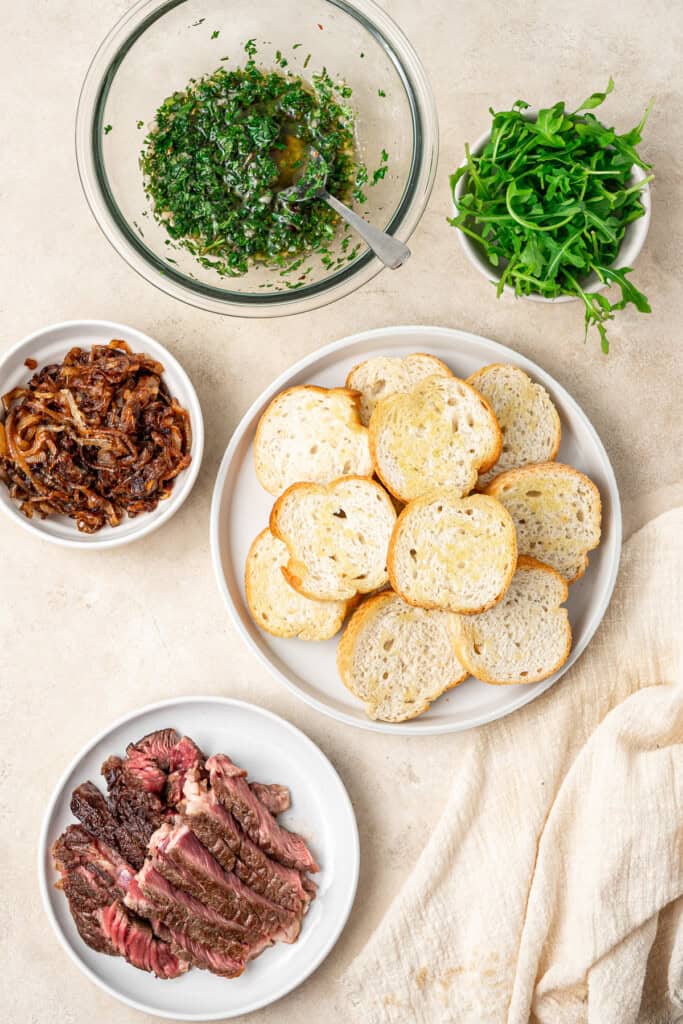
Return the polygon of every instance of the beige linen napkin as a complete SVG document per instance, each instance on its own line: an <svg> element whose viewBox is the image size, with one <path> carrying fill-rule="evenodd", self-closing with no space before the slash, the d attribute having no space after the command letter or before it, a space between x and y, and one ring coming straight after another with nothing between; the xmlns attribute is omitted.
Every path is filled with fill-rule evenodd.
<svg viewBox="0 0 683 1024"><path fill-rule="evenodd" d="M587 652L561 682L532 704L503 720L453 740L454 782L445 810L410 878L374 935L344 977L350 1020L364 1024L528 1024L666 1024L683 1019L683 553L683 508L656 518L625 544L616 592L603 623Z"/></svg>

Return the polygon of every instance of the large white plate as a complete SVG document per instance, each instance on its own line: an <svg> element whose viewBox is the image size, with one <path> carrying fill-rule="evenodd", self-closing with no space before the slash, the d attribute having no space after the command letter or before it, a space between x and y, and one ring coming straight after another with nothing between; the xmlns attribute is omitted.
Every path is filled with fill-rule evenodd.
<svg viewBox="0 0 683 1024"><path fill-rule="evenodd" d="M57 787L47 811L40 840L39 859L40 886L47 913L61 943L85 975L110 994L140 1011L167 1018L189 1021L223 1020L261 1008L285 995L307 978L326 957L342 932L355 898L359 865L359 841L353 808L342 782L327 758L302 732L274 714L242 701L214 698L185 698L155 704L125 717L97 737L75 758ZM279 820L305 837L322 869L315 877L319 892L305 917L299 941L292 945L276 944L248 966L242 977L230 981L196 969L175 980L159 980L116 958L94 952L79 938L64 895L52 886L57 879L49 853L54 840L73 819L69 809L71 791L86 778L98 782L100 766L109 754L123 752L127 744L161 727L172 727L194 739L207 755L225 751L256 780L280 782L291 789L292 808Z"/></svg>
<svg viewBox="0 0 683 1024"><path fill-rule="evenodd" d="M537 697L559 679L584 651L604 615L616 580L621 546L621 513L616 479L604 448L588 418L566 390L536 364L503 345L463 331L436 327L398 326L373 330L339 340L301 361L278 378L253 404L239 425L223 457L214 491L211 513L211 539L213 560L218 584L236 628L255 653L284 684L307 703L338 720L359 727L398 734L432 734L463 730L501 718ZM470 679L441 697L423 716L401 725L369 721L358 701L345 689L338 676L335 662L337 638L322 644L269 637L254 624L247 609L244 591L244 564L252 538L267 524L273 498L259 486L253 467L253 438L260 415L273 396L285 387L308 383L327 387L343 385L349 370L360 361L376 355L400 356L416 351L432 353L446 362L459 377L466 377L481 366L494 362L510 362L522 368L548 389L561 415L563 434L558 459L584 471L599 487L603 505L602 545L590 555L590 566L584 577L571 587L568 607L574 639L571 655L559 673L535 685L491 686Z"/></svg>

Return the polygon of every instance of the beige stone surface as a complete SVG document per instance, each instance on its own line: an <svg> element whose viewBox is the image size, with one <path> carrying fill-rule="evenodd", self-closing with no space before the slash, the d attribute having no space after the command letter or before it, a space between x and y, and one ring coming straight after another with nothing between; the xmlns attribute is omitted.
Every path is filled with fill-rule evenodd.
<svg viewBox="0 0 683 1024"><path fill-rule="evenodd" d="M669 0L594 3L590 0L472 4L457 0L384 0L423 58L435 90L441 124L441 161L432 200L412 242L413 258L401 272L384 272L362 291L308 315L276 321L222 318L175 302L145 283L115 254L97 228L80 192L73 149L73 117L82 77L97 43L129 4L91 0L3 0L0 44L3 90L0 112L1 179L0 352L37 327L68 318L95 317L130 322L160 340L178 356L195 382L205 414L207 448L197 486L178 516L147 541L117 551L86 555L45 545L4 520L0 524L0 715L0 849L2 901L0 1015L6 1024L130 1024L146 1019L99 992L65 956L44 918L36 881L36 843L46 800L65 765L90 738L116 717L152 701L187 693L229 695L260 703L296 723L331 757L349 788L361 828L362 860L359 896L346 932L329 959L300 990L250 1019L267 1024L346 1019L336 980L377 923L415 861L446 800L452 749L469 742L467 735L399 741L341 726L309 709L280 687L245 649L229 623L212 576L208 540L209 497L221 454L243 411L273 377L303 355L344 334L394 322L457 326L497 339L538 361L576 397L594 422L613 461L624 501L627 532L656 512L681 502L680 268L683 261L681 189L683 16ZM564 97L572 104L603 85L611 72L618 83L607 114L623 130L637 121L649 96L657 97L642 150L656 165L653 222L635 277L654 307L652 317L624 311L611 329L612 354L605 359L593 338L584 345L579 308L495 300L487 283L469 267L445 218L449 212L447 176L459 160L465 141L475 138L487 124L487 108L524 98L536 105Z"/></svg>

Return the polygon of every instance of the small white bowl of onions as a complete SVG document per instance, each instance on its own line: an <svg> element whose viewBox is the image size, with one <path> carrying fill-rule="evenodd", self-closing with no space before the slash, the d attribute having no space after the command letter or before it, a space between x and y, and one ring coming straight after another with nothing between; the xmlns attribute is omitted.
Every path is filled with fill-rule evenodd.
<svg viewBox="0 0 683 1024"><path fill-rule="evenodd" d="M156 530L171 518L190 494L200 468L204 438L203 419L196 392L186 372L166 348L133 327L108 321L82 320L59 323L33 332L0 357L0 505L13 521L36 536L66 547L101 550L128 544ZM113 341L125 343L99 352L95 369L88 362L94 346L107 346ZM89 355L72 358L62 367L66 356L74 347ZM41 384L37 376L46 367L50 367ZM131 358L127 353L144 354L142 359Z"/></svg>

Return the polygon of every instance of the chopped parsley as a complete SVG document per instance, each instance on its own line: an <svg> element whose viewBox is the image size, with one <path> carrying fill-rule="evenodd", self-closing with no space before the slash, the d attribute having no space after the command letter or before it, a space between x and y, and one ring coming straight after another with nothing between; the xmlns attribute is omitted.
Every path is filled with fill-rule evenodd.
<svg viewBox="0 0 683 1024"><path fill-rule="evenodd" d="M363 187L368 181L368 171L365 165L359 165L357 169L352 194L353 198L359 203L365 203L367 200L367 196L363 191Z"/></svg>
<svg viewBox="0 0 683 1024"><path fill-rule="evenodd" d="M165 227L171 243L189 250L201 264L225 276L242 276L254 261L291 272L299 259L313 252L325 257L337 231L339 216L321 200L289 204L278 196L306 167L309 150L316 149L328 169L327 189L339 198L366 201L361 188L368 180L368 169L356 163L354 152L354 114L345 102L351 90L335 84L325 70L306 81L294 75L262 70L255 64L256 43L251 39L244 45L248 59L244 67L232 70L222 67L168 97L157 110L154 127L146 139L140 162L155 218Z"/></svg>
<svg viewBox="0 0 683 1024"><path fill-rule="evenodd" d="M214 30L211 35L211 40L218 38L220 34L220 30Z"/></svg>
<svg viewBox="0 0 683 1024"><path fill-rule="evenodd" d="M112 125L110 124L106 124L108 125L105 125L103 130L105 135L108 135L112 130Z"/></svg>
<svg viewBox="0 0 683 1024"><path fill-rule="evenodd" d="M382 148L380 159L380 166L374 170L371 181L371 185L376 185L380 180L384 179L388 169L387 165L388 159L388 154L386 150Z"/></svg>

